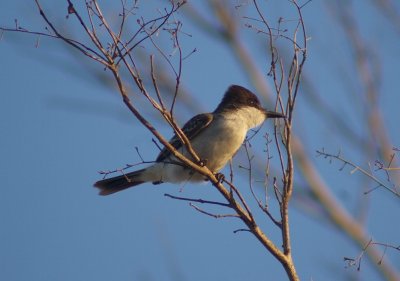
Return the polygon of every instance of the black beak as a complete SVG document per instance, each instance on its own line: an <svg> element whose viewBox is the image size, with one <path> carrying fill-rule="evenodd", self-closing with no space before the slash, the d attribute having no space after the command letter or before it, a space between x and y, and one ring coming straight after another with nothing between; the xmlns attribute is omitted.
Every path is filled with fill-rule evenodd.
<svg viewBox="0 0 400 281"><path fill-rule="evenodd" d="M286 116L284 114L272 111L269 111L265 110L266 119L267 118L285 118Z"/></svg>

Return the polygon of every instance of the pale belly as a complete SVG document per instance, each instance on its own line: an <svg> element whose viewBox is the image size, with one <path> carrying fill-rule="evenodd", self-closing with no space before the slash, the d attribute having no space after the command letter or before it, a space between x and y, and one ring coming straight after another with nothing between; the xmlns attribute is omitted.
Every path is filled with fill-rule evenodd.
<svg viewBox="0 0 400 281"><path fill-rule="evenodd" d="M209 169L215 173L220 171L234 155L238 151L244 140L247 132L246 128L240 130L236 121L228 122L217 122L196 137L191 143L193 148ZM155 164L151 169L154 174L160 175L159 182L171 182L173 183L189 181L201 181L206 180L202 175L195 173L189 168L179 164L176 159L172 159L168 162L160 163ZM189 153L183 148L179 151L184 155L191 159Z"/></svg>

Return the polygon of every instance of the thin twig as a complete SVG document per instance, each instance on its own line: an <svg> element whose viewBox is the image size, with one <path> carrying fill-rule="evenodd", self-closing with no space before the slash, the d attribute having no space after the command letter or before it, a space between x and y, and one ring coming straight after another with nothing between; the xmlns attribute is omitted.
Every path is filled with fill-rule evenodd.
<svg viewBox="0 0 400 281"><path fill-rule="evenodd" d="M206 211L202 209L191 203L188 204L199 212L206 215L216 218L225 218L230 217L239 218L241 217L237 214L214 214Z"/></svg>
<svg viewBox="0 0 400 281"><path fill-rule="evenodd" d="M201 199L196 199L184 197L177 196L166 193L163 195L166 197L168 197L173 199L187 201L200 203L203 204L208 204L217 205L225 207L229 207L230 209L231 205L229 203L225 203L214 201L205 200Z"/></svg>
<svg viewBox="0 0 400 281"><path fill-rule="evenodd" d="M324 156L326 158L336 159L342 162L346 165L348 165L354 168L351 172L352 174L358 171L360 172L378 184L377 188L382 187L398 197L400 197L400 193L388 186L376 177L369 172L357 165L341 156L340 153L336 154L332 154L327 152L323 149L321 150L317 150L316 152L320 155ZM368 194L371 191L367 191Z"/></svg>

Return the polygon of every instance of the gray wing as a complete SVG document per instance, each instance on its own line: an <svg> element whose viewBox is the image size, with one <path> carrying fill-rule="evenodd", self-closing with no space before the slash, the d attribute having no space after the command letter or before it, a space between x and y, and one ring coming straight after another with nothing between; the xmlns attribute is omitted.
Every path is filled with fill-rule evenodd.
<svg viewBox="0 0 400 281"><path fill-rule="evenodd" d="M195 116L188 121L183 127L182 130L185 134L190 141L201 132L205 128L210 124L213 119L213 115L210 113L204 113ZM162 162L171 155L170 151L166 148L164 148L157 157L156 162ZM169 142L176 150L182 147L182 143L178 136L175 134Z"/></svg>

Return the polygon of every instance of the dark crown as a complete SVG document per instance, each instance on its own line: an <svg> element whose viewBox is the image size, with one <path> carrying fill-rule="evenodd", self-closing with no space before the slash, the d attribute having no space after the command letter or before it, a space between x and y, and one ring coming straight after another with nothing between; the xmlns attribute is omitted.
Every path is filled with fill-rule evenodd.
<svg viewBox="0 0 400 281"><path fill-rule="evenodd" d="M260 103L256 95L249 90L241 86L237 85L233 85L228 88L222 100L214 112L220 112L231 109L236 109L244 106L248 106L257 108L261 108Z"/></svg>

